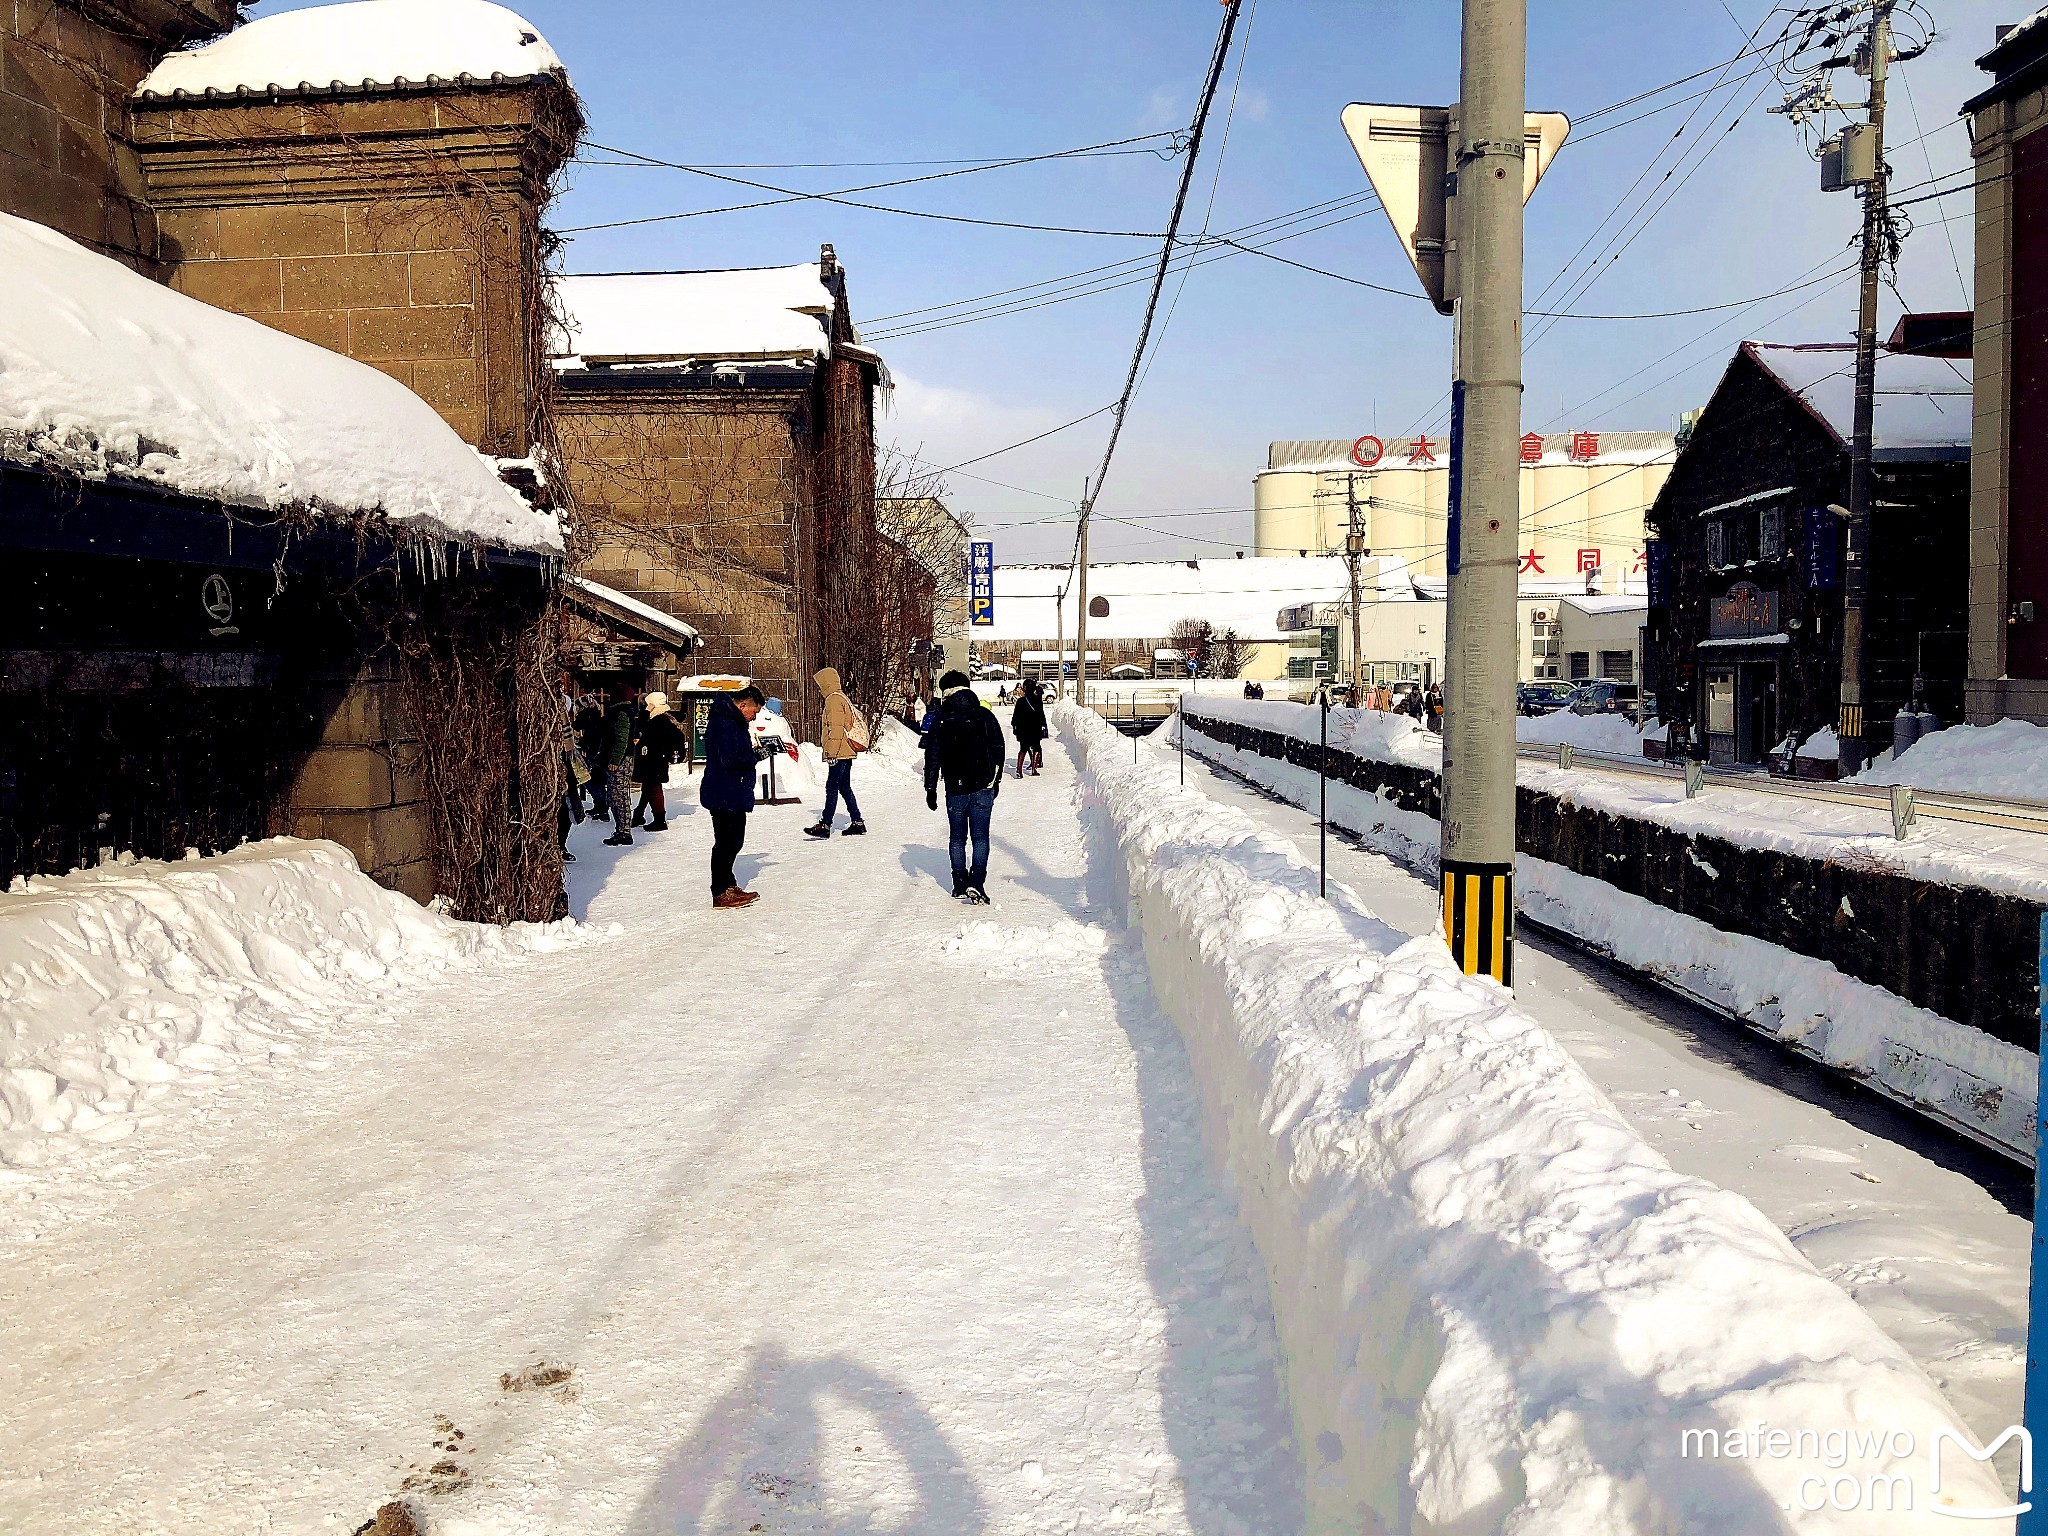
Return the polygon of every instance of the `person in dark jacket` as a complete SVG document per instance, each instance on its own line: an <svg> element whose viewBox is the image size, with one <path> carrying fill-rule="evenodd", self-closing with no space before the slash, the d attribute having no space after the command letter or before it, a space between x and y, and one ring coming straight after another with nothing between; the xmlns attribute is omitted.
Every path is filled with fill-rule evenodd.
<svg viewBox="0 0 2048 1536"><path fill-rule="evenodd" d="M980 905L989 902L985 887L989 850L990 819L1007 758L1007 745L1000 723L974 692L965 674L953 669L940 680L943 696L932 731L927 737L924 774L929 808L937 810L937 786L942 776L946 784L950 839L949 846L955 897ZM973 860L967 862L971 837Z"/></svg>
<svg viewBox="0 0 2048 1536"><path fill-rule="evenodd" d="M1033 776L1041 772L1043 763L1043 744L1049 734L1049 724L1044 706L1041 686L1034 679L1022 683L1012 719L1012 730L1018 745L1017 776L1022 779L1028 766Z"/></svg>
<svg viewBox="0 0 2048 1536"><path fill-rule="evenodd" d="M630 684L621 684L612 690L600 737L601 771L606 779L606 791L614 827L614 835L604 840L607 846L631 845L632 763L639 722L638 689Z"/></svg>
<svg viewBox="0 0 2048 1536"><path fill-rule="evenodd" d="M646 812L652 810L651 832L666 831L665 790L672 764L688 753L688 741L673 714L667 696L659 691L648 694L633 759L633 779L640 787L640 797L633 814L632 825L638 829Z"/></svg>
<svg viewBox="0 0 2048 1536"><path fill-rule="evenodd" d="M699 797L712 822L711 882L714 907L722 910L746 907L760 898L738 886L734 871L735 860L744 846L748 817L755 805L755 789L761 753L754 740L750 724L766 702L762 690L751 685L731 695L717 697L711 705L705 735L705 766L700 782Z"/></svg>

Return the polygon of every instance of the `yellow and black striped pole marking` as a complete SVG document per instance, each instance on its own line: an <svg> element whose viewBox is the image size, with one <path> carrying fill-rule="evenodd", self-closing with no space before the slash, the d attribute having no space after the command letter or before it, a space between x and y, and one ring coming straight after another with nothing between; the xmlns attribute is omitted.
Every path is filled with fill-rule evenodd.
<svg viewBox="0 0 2048 1536"><path fill-rule="evenodd" d="M1442 894L1445 932L1456 964L1468 975L1491 977L1504 985L1512 985L1514 904L1512 865L1473 864L1445 861L1442 867Z"/></svg>

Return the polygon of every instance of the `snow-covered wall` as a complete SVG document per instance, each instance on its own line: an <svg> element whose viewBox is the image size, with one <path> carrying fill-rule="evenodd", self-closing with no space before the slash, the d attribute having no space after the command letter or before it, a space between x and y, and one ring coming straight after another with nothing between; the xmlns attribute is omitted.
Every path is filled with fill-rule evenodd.
<svg viewBox="0 0 2048 1536"><path fill-rule="evenodd" d="M0 1164L42 1164L76 1143L120 1139L179 1082L293 1054L308 1018L358 1010L391 987L426 981L463 965L566 944L588 933L570 924L501 928L452 921L372 882L336 844L278 839L217 856L170 863L124 860L62 877L18 879L0 898Z"/></svg>
<svg viewBox="0 0 2048 1536"><path fill-rule="evenodd" d="M1202 1086L1212 1140L1233 1173L1267 1270L1308 1477L1312 1531L1580 1536L1691 1532L1944 1532L1956 1527L1931 1507L1939 1499L1990 1508L2005 1502L1982 1467L1951 1465L1939 1495L1927 1489L1921 1452L1960 1421L1912 1361L1744 1199L1676 1171L1636 1135L1570 1056L1499 987L1460 975L1438 938L1412 939L1380 922L1341 886L1321 901L1313 868L1242 813L1177 786L1174 771L1088 715L1061 703L1056 724L1080 760L1085 816L1143 944L1158 995L1185 1035ZM1918 1506L1890 1516L1808 1509L1817 1460L1703 1454L1701 1433L1720 1441L1762 1429L1882 1435L1884 1447L1854 1472L1918 1481Z"/></svg>

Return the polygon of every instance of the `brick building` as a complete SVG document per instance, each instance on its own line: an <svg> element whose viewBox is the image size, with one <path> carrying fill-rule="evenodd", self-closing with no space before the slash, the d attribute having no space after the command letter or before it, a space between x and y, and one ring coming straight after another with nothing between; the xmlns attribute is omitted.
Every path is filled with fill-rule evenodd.
<svg viewBox="0 0 2048 1536"><path fill-rule="evenodd" d="M596 580L680 617L700 632L699 670L749 675L784 699L801 734L815 734L820 703L808 679L820 665L838 667L852 697L873 707L884 690L872 619L873 573L881 567L874 476L874 392L884 377L879 357L860 345L849 313L845 273L828 245L817 263L768 269L568 278L559 287L567 330L555 349L564 466L590 543L581 568Z"/></svg>
<svg viewBox="0 0 2048 1536"><path fill-rule="evenodd" d="M1805 742L1837 720L1841 669L1843 518L1834 509L1847 503L1855 352L1851 345L1792 347L1743 343L1705 407L1648 519L1652 538L1645 671L1674 744L1717 763L1762 763L1786 739ZM1970 378L1968 360L1885 351L1879 354L1868 604L1865 614L1867 742L1872 755L1889 747L1894 713L1916 699L1951 723L1961 719L1968 535Z"/></svg>

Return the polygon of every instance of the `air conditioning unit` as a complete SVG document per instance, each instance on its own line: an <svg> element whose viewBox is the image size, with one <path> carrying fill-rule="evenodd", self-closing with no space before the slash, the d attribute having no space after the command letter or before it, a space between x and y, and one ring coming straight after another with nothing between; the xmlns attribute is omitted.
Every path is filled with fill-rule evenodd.
<svg viewBox="0 0 2048 1536"><path fill-rule="evenodd" d="M1532 622L1539 623L1547 623L1550 619L1550 611L1545 609L1535 609L1532 614Z"/></svg>

